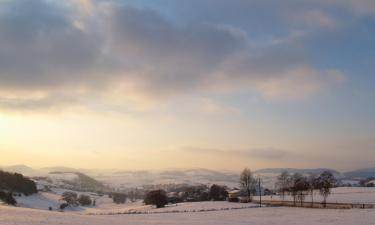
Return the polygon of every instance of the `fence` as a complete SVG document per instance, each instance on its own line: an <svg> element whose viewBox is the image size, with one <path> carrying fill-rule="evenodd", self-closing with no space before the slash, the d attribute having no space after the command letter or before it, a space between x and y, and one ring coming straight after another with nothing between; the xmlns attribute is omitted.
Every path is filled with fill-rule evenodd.
<svg viewBox="0 0 375 225"><path fill-rule="evenodd" d="M283 206L294 207L315 208L319 208L340 209L346 209L359 208L364 209L375 208L375 204L369 204L349 203L331 203L327 202L324 206L324 203L320 202L314 202L314 203L306 201L302 202L298 201L294 202L295 201L287 201L267 200L262 200L262 204L272 206ZM255 200L252 201L259 204L261 202L258 200L253 199Z"/></svg>

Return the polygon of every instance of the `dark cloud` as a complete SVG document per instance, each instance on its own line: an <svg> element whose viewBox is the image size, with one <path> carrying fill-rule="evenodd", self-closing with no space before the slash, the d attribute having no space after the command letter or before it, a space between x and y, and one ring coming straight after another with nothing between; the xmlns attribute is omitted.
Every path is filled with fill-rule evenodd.
<svg viewBox="0 0 375 225"><path fill-rule="evenodd" d="M90 71L94 69L99 56L100 57L95 37L81 31L73 26L72 13L69 9L51 2L41 1L6 1L1 3L2 10L0 12L0 78L2 87L19 89L28 88L45 88L51 86L57 86L67 83L78 81L84 77L90 80Z"/></svg>
<svg viewBox="0 0 375 225"><path fill-rule="evenodd" d="M202 19L193 23L177 23L158 11L142 7L133 7L121 1L92 1L93 7L90 12L82 16L76 9L79 0L71 4L65 4L58 1L31 1L16 0L0 2L0 88L9 92L40 91L45 92L48 97L43 99L33 99L28 102L13 102L0 94L1 106L50 105L49 99L59 100L64 98L56 97L83 89L87 92L104 92L118 85L131 86L133 91L140 95L145 95L154 97L167 96L199 90L208 90L223 86L227 88L253 88L264 91L259 85L270 80L291 76L289 71L298 68L314 72L308 74L318 81L316 86L335 79L321 79L315 74L330 75L323 70L313 68L302 40L297 37L283 36L284 40L256 45L252 44L252 35L245 25L234 22L230 24L224 24L217 20ZM193 1L190 5L201 4L196 12L199 19L203 15L212 15L211 9L224 10L227 1L215 1L215 7L206 7L208 1L201 2ZM248 1L235 1L226 12L219 15L230 23L235 14L231 10L233 6L245 9L249 7ZM252 5L254 9L268 7L269 3L263 3L255 1ZM255 22L250 18L241 18L241 22ZM295 82L290 85L304 85ZM260 20L258 24L267 23ZM272 6L272 11L278 10ZM283 14L279 12L274 15Z"/></svg>

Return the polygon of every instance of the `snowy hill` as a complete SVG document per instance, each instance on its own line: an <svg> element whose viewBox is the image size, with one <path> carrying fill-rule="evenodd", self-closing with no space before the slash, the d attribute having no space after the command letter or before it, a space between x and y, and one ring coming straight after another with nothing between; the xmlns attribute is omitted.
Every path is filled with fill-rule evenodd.
<svg viewBox="0 0 375 225"><path fill-rule="evenodd" d="M201 168L187 169L170 169L154 171L138 170L140 171L131 171L103 169L78 169L60 166L54 167L49 167L38 169L34 169L24 165L3 167L4 170L19 172L26 176L35 177L46 177L59 184L72 185L71 181L77 179L85 179L85 183L91 183L90 185L95 188L100 188L103 184L109 186L122 189L125 188L140 187L146 185L169 184L215 184L226 185L229 187L237 187L240 171L219 171ZM286 170L292 174L297 172L305 175L314 174L318 174L326 170L331 171L337 179L349 184L357 184L359 179L370 177L375 177L375 168L361 169L343 173L333 169L327 168L295 169L297 168L267 168L254 171L255 177L261 177L265 187L273 189L276 178L281 172ZM83 174L83 176L77 174Z"/></svg>
<svg viewBox="0 0 375 225"><path fill-rule="evenodd" d="M68 188L73 190L84 191L101 191L105 189L105 186L100 182L91 177L79 172L61 172L57 171L55 172L51 172L46 175L46 177L40 177L35 179L42 180L49 182L50 184L54 186Z"/></svg>
<svg viewBox="0 0 375 225"><path fill-rule="evenodd" d="M33 173L34 171L34 169L25 165L14 165L12 166L6 166L0 167L0 169L6 171L15 173L28 174Z"/></svg>
<svg viewBox="0 0 375 225"><path fill-rule="evenodd" d="M354 179L355 178L362 178L362 179L366 178L375 177L375 167L371 168L366 168L350 171L344 173L345 177L348 178Z"/></svg>

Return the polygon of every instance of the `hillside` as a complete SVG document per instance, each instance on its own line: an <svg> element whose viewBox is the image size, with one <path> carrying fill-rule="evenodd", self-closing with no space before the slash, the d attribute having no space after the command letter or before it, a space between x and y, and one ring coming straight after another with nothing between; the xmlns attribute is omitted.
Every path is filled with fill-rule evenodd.
<svg viewBox="0 0 375 225"><path fill-rule="evenodd" d="M66 187L74 190L85 191L100 191L104 189L105 188L104 184L103 184L95 179L80 172L61 172L58 171L54 172L49 172L48 177L52 182L54 184Z"/></svg>

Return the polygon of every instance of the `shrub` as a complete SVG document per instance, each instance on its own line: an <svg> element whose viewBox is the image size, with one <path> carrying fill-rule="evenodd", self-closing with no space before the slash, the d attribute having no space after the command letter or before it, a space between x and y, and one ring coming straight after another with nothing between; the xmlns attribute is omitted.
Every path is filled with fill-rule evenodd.
<svg viewBox="0 0 375 225"><path fill-rule="evenodd" d="M231 202L239 202L239 198L237 197L231 197L233 198L228 198L228 201Z"/></svg>
<svg viewBox="0 0 375 225"><path fill-rule="evenodd" d="M70 205L66 203L62 203L61 205L60 203L60 209L63 210Z"/></svg>
<svg viewBox="0 0 375 225"><path fill-rule="evenodd" d="M114 203L119 204L124 204L126 202L126 198L127 198L126 194L118 193L114 193L113 195L112 193L112 198Z"/></svg>
<svg viewBox="0 0 375 225"><path fill-rule="evenodd" d="M91 205L92 204L92 200L91 200L90 196L86 195L80 195L77 201L78 201L79 204L83 206Z"/></svg>
<svg viewBox="0 0 375 225"><path fill-rule="evenodd" d="M184 200L183 199L177 196L172 196L167 198L169 203L173 204L180 203Z"/></svg>
<svg viewBox="0 0 375 225"><path fill-rule="evenodd" d="M6 192L0 191L0 200L1 200L5 203L9 205L16 205L17 203L17 202L14 198L12 193L8 192Z"/></svg>
<svg viewBox="0 0 375 225"><path fill-rule="evenodd" d="M209 198L210 200L219 201L223 201L227 199L228 193L223 186L220 186L215 184L211 186L209 194Z"/></svg>
<svg viewBox="0 0 375 225"><path fill-rule="evenodd" d="M168 202L166 194L164 190L154 190L147 193L145 199L144 198L144 203L148 205L154 205L158 208L161 208L165 206Z"/></svg>
<svg viewBox="0 0 375 225"><path fill-rule="evenodd" d="M74 192L67 191L62 194L62 200L66 201L67 204L72 206L76 206L78 205L77 200L77 194Z"/></svg>

